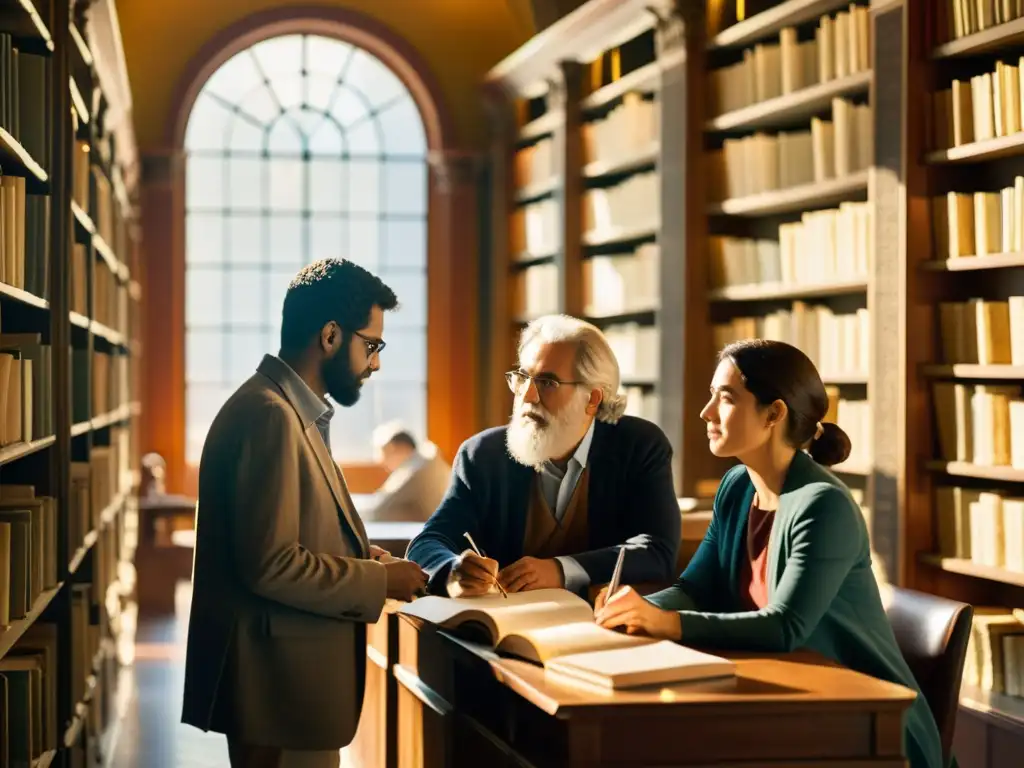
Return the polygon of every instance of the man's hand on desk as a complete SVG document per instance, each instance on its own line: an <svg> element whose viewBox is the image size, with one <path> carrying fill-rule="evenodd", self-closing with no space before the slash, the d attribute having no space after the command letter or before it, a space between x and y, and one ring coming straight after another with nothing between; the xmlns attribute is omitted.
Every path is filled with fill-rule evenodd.
<svg viewBox="0 0 1024 768"><path fill-rule="evenodd" d="M498 580L508 593L548 588L559 588L564 587L564 576L560 565L556 559L541 559L530 557L524 557L503 569L498 575Z"/></svg>
<svg viewBox="0 0 1024 768"><path fill-rule="evenodd" d="M469 548L461 553L452 566L448 587L448 592L451 597L473 597L483 595L495 590L495 582L498 572L498 562L490 558L482 557Z"/></svg>
<svg viewBox="0 0 1024 768"><path fill-rule="evenodd" d="M661 609L650 603L629 586L621 588L609 598L607 594L607 588L601 590L595 602L595 620L599 625L609 629L624 628L627 634L643 634L648 636L676 641L680 640L682 635L679 613Z"/></svg>
<svg viewBox="0 0 1024 768"><path fill-rule="evenodd" d="M387 584L387 597L404 601L410 601L418 594L424 590L428 579L427 575L418 564L408 560L399 559L386 555L390 560L380 558L386 570Z"/></svg>

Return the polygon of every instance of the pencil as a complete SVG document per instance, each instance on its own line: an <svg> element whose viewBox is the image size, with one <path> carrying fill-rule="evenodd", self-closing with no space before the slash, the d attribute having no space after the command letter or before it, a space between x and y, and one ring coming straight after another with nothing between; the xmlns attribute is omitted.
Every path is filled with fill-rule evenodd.
<svg viewBox="0 0 1024 768"><path fill-rule="evenodd" d="M618 591L620 584L625 552L625 546L620 547L618 556L608 588L607 595L608 600Z"/></svg>
<svg viewBox="0 0 1024 768"><path fill-rule="evenodd" d="M465 532L464 536L469 542L475 553L482 558L486 557L476 544L469 532ZM500 592L507 600L508 594L495 577L494 582Z"/></svg>

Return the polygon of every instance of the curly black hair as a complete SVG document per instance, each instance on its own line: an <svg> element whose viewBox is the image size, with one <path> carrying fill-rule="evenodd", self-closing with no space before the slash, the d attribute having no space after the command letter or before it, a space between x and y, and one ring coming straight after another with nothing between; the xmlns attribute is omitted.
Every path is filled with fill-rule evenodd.
<svg viewBox="0 0 1024 768"><path fill-rule="evenodd" d="M346 338L368 324L372 308L376 305L386 312L395 309L399 303L393 290L378 277L350 260L329 258L316 261L302 269L291 281L283 301L281 332L281 346L283 350L297 351L305 349L317 336L328 322L333 321L340 326Z"/></svg>

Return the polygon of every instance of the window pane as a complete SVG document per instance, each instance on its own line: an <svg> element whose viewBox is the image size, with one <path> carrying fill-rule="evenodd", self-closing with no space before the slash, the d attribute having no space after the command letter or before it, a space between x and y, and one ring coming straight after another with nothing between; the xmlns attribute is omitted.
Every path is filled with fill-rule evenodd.
<svg viewBox="0 0 1024 768"><path fill-rule="evenodd" d="M187 389L187 423L186 427L187 461L193 465L198 463L201 456L203 444L213 420L223 405L234 391L234 387L202 385L190 385Z"/></svg>
<svg viewBox="0 0 1024 768"><path fill-rule="evenodd" d="M303 76L299 74L279 74L271 78L271 88L276 100L282 109L287 111L302 104L305 89Z"/></svg>
<svg viewBox="0 0 1024 768"><path fill-rule="evenodd" d="M384 242L385 256L383 264L383 268L403 266L426 267L426 222L421 219L387 219L384 223Z"/></svg>
<svg viewBox="0 0 1024 768"><path fill-rule="evenodd" d="M393 273L383 272L380 277L395 291L401 306L395 311L388 313L386 321L389 327L417 328L426 326L426 285L425 274Z"/></svg>
<svg viewBox="0 0 1024 768"><path fill-rule="evenodd" d="M230 129L230 150L235 151L258 152L264 150L265 134L263 124L257 125L247 118L240 115L233 119Z"/></svg>
<svg viewBox="0 0 1024 768"><path fill-rule="evenodd" d="M335 258L346 257L344 235L344 219L336 216L320 216L309 219L310 247L309 262L324 258Z"/></svg>
<svg viewBox="0 0 1024 768"><path fill-rule="evenodd" d="M258 269L245 268L232 270L229 274L229 302L230 322L240 324L257 324L266 322L267 313L264 272Z"/></svg>
<svg viewBox="0 0 1024 768"><path fill-rule="evenodd" d="M426 381L426 339L421 329L398 329L394 327L392 320L393 313L388 313L385 318L384 337L388 345L381 356L381 369L370 378L375 383L393 382L422 383Z"/></svg>
<svg viewBox="0 0 1024 768"><path fill-rule="evenodd" d="M228 253L230 264L257 264L265 261L265 254L263 249L264 231L264 218L257 214L232 214L228 219L228 230L229 234Z"/></svg>
<svg viewBox="0 0 1024 768"><path fill-rule="evenodd" d="M217 70L204 85L203 90L214 93L231 104L236 104L241 95L249 92L261 86L263 79L256 67L254 59L247 50L235 55Z"/></svg>
<svg viewBox="0 0 1024 768"><path fill-rule="evenodd" d="M223 258L223 220L220 214L206 214L195 212L189 212L187 216L186 241L187 263L192 264L208 264L221 262Z"/></svg>
<svg viewBox="0 0 1024 768"><path fill-rule="evenodd" d="M268 151L272 153L279 153L291 155L303 152L303 139L292 120L286 115L279 118L273 125L268 135Z"/></svg>
<svg viewBox="0 0 1024 768"><path fill-rule="evenodd" d="M337 91L330 112L338 123L345 129L354 122L368 116L370 107L364 99L347 85L340 85Z"/></svg>
<svg viewBox="0 0 1024 768"><path fill-rule="evenodd" d="M333 212L341 212L345 207L345 174L346 166L341 160L330 160L323 158L309 164L310 180L310 207L312 211Z"/></svg>
<svg viewBox="0 0 1024 768"><path fill-rule="evenodd" d="M411 97L407 97L383 110L378 117L383 135L387 153L403 155L421 155L425 152L426 144L422 120Z"/></svg>
<svg viewBox="0 0 1024 768"><path fill-rule="evenodd" d="M298 159L278 158L272 158L268 160L269 168L269 182L270 204L271 209L296 211L301 210L305 198L304 181L304 162Z"/></svg>
<svg viewBox="0 0 1024 768"><path fill-rule="evenodd" d="M426 437L426 416L425 407L426 389L424 384L375 381L373 385L379 406L379 414L380 422L398 420L411 431L415 439L422 442Z"/></svg>
<svg viewBox="0 0 1024 768"><path fill-rule="evenodd" d="M186 132L185 145L190 150L224 149L227 137L227 129L233 114L219 102L207 94L201 92L190 114Z"/></svg>
<svg viewBox="0 0 1024 768"><path fill-rule="evenodd" d="M258 89L246 93L239 107L256 122L268 127L278 115L280 111L278 105L269 88L261 85Z"/></svg>
<svg viewBox="0 0 1024 768"><path fill-rule="evenodd" d="M229 360L228 373L229 380L233 385L238 386L254 373L263 356L270 350L268 346L269 328L249 330L235 330L231 334L228 346L228 356Z"/></svg>
<svg viewBox="0 0 1024 768"><path fill-rule="evenodd" d="M331 423L330 431L332 456L338 463L357 463L373 461L373 454L370 438L374 425L379 423L376 413L376 396L372 379L364 384L359 401L352 407L336 407L336 414Z"/></svg>
<svg viewBox="0 0 1024 768"><path fill-rule="evenodd" d="M206 208L218 209L224 206L226 202L224 191L224 178L225 164L223 159L219 157L199 156L189 156L186 174L186 207L191 208Z"/></svg>
<svg viewBox="0 0 1024 768"><path fill-rule="evenodd" d="M289 74L301 71L303 63L303 45L301 36L292 34L274 37L255 44L251 49L261 71L268 79L273 80L280 74Z"/></svg>
<svg viewBox="0 0 1024 768"><path fill-rule="evenodd" d="M346 73L345 78L346 82L368 99L372 106L376 107L395 99L405 93L406 89L397 77L375 57L360 50L355 53Z"/></svg>
<svg viewBox="0 0 1024 768"><path fill-rule="evenodd" d="M348 146L348 153L354 157L362 157L381 154L382 150L380 135L380 126L376 120L367 120L345 131L345 136Z"/></svg>
<svg viewBox="0 0 1024 768"><path fill-rule="evenodd" d="M199 269L187 268L186 273L186 323L190 326L217 326L224 321L223 305L225 296L224 291L224 273L218 269Z"/></svg>
<svg viewBox="0 0 1024 768"><path fill-rule="evenodd" d="M326 113L331 105L331 100L337 87L337 77L341 70L339 69L331 75L311 74L306 77L306 102L315 110L320 113Z"/></svg>
<svg viewBox="0 0 1024 768"><path fill-rule="evenodd" d="M323 118L318 128L309 136L309 150L311 154L335 157L340 157L345 150L343 137L338 127L332 120ZM319 157L314 161L319 163Z"/></svg>
<svg viewBox="0 0 1024 768"><path fill-rule="evenodd" d="M266 315L265 322L276 329L280 328L281 315L285 296L289 285L301 267L298 267L294 270L284 270L276 269L268 275L269 287L269 302ZM273 335L273 339L276 344L277 335Z"/></svg>
<svg viewBox="0 0 1024 768"><path fill-rule="evenodd" d="M386 203L390 213L425 214L426 187L425 164L418 162L392 162L385 163L385 181Z"/></svg>
<svg viewBox="0 0 1024 768"><path fill-rule="evenodd" d="M352 212L376 213L380 208L380 163L375 160L351 160L348 165L348 203Z"/></svg>
<svg viewBox="0 0 1024 768"><path fill-rule="evenodd" d="M224 382L224 337L220 330L189 330L186 335L186 343L185 358L187 381L196 383L217 384Z"/></svg>
<svg viewBox="0 0 1024 768"><path fill-rule="evenodd" d="M276 265L294 265L294 271L298 270L305 262L303 250L301 219L296 215L276 215L270 217L269 222L270 237L269 242L269 252L270 262Z"/></svg>
<svg viewBox="0 0 1024 768"><path fill-rule="evenodd" d="M230 171L230 196L226 203L232 209L259 209L263 205L261 196L263 173L262 163L258 158L248 157L232 157L227 160Z"/></svg>
<svg viewBox="0 0 1024 768"><path fill-rule="evenodd" d="M353 52L353 47L349 44L328 38L316 36L307 37L306 62L307 69L325 79L335 81L343 73L346 63Z"/></svg>
<svg viewBox="0 0 1024 768"><path fill-rule="evenodd" d="M378 266L378 259L379 221L375 218L354 218L349 221L349 248L347 257L369 270L376 271Z"/></svg>

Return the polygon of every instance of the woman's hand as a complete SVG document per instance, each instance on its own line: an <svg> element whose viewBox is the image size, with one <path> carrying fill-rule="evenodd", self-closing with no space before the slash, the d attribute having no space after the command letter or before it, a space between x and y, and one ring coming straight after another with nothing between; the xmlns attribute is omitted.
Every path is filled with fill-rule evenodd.
<svg viewBox="0 0 1024 768"><path fill-rule="evenodd" d="M679 614L675 612L661 609L646 600L632 588L627 586L621 588L611 597L607 597L607 588L601 590L595 602L595 620L600 626L610 629L624 627L628 635L644 634L653 637L679 641L682 635Z"/></svg>

